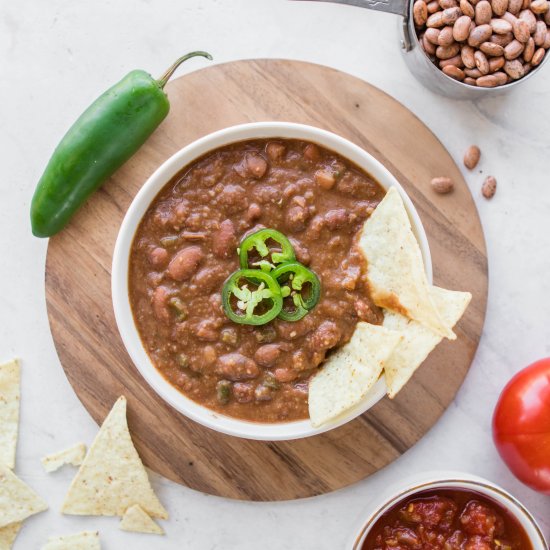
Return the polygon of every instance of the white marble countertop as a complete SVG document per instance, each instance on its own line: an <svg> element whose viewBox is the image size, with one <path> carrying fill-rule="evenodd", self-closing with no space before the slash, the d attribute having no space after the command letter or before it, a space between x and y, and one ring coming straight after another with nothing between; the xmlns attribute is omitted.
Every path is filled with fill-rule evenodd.
<svg viewBox="0 0 550 550"><path fill-rule="evenodd" d="M92 2L68 0L0 2L0 92L1 108L0 147L4 175L0 183L0 359L22 357L22 407L17 473L49 501L50 510L27 521L16 542L15 549L38 549L49 535L99 528L104 549L197 549L332 550L342 548L360 516L368 509L370 495L411 472L453 468L477 474L498 482L522 500L538 518L546 535L550 536L550 500L518 483L498 457L490 437L490 419L498 393L512 374L535 359L550 355L550 216L550 182L548 174L550 148L550 65L510 96L470 103L443 99L428 92L408 72L399 53L396 17L344 6L287 2L282 0L96 0ZM51 475L44 474L38 458L75 441L92 442L97 427L74 394L59 363L49 331L44 296L44 264L47 242L31 237L28 214L32 191L55 144L70 124L99 92L134 68L144 68L157 75L180 53L201 48L211 51L217 63L249 57L293 58L328 65L361 77L388 92L417 114L440 138L458 162L469 144L478 143L483 150L482 172L464 174L477 203L487 239L490 271L490 295L485 330L476 359L461 391L440 422L415 447L386 469L354 486L326 496L299 501L261 504L232 501L201 494L153 475L155 487L172 516L165 524L166 538L120 532L115 518L80 518L60 515L59 507L74 472L70 467ZM485 174L492 174L499 180L498 192L491 202L480 197L480 185ZM205 65L191 61L180 73Z"/></svg>

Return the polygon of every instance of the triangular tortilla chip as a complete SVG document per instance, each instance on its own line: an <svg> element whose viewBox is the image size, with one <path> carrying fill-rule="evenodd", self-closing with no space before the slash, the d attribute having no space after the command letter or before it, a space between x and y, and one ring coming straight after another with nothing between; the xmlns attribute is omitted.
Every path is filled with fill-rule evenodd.
<svg viewBox="0 0 550 550"><path fill-rule="evenodd" d="M324 364L310 381L309 386L309 413L312 424L315 428L335 418L358 404L377 381L381 373L385 362L401 339L401 334L380 326L359 322L349 342L330 355Z"/></svg>
<svg viewBox="0 0 550 550"><path fill-rule="evenodd" d="M393 398L402 388L429 354L443 338L423 325L399 314L391 311L385 311L383 326L389 329L399 331L403 334L403 339L396 347L384 367L385 376L389 397ZM456 324L464 312L472 297L469 292L452 291L433 286L430 290L431 297L446 325L452 327Z"/></svg>
<svg viewBox="0 0 550 550"><path fill-rule="evenodd" d="M46 472L50 473L55 471L64 465L69 464L76 466L80 466L85 458L86 452L86 445L83 443L78 443L70 447L55 453L46 456L41 459L41 462Z"/></svg>
<svg viewBox="0 0 550 550"><path fill-rule="evenodd" d="M0 366L0 462L13 469L15 465L15 459L18 431L19 413L20 391L20 368L17 358Z"/></svg>
<svg viewBox="0 0 550 550"><path fill-rule="evenodd" d="M27 485L21 480L8 468L4 465L0 463L0 527L21 521L32 515L46 510L48 507L44 500L39 496Z"/></svg>
<svg viewBox="0 0 550 550"><path fill-rule="evenodd" d="M49 537L48 542L41 550L101 550L99 535L98 531L84 531L73 535L55 536Z"/></svg>
<svg viewBox="0 0 550 550"><path fill-rule="evenodd" d="M0 550L11 550L11 549L16 538L22 525L21 521L4 526L0 530Z"/></svg>
<svg viewBox="0 0 550 550"><path fill-rule="evenodd" d="M386 195L365 223L361 232L358 247L366 259L366 272L372 298L378 306L400 313L423 324L438 334L451 339L457 338L449 327L445 325L430 297L429 286L425 271L420 248L411 228L411 224L401 197L395 188L390 188Z"/></svg>
<svg viewBox="0 0 550 550"><path fill-rule="evenodd" d="M149 481L147 473L133 444L128 428L126 417L126 398L120 397L105 420L70 487L61 511L66 514L89 515L122 516L131 505L138 504L152 517L167 519L168 514L154 493Z"/></svg>
<svg viewBox="0 0 550 550"><path fill-rule="evenodd" d="M149 515L138 505L134 505L129 508L126 511L119 525L120 529L127 531L164 535L163 529L153 521Z"/></svg>

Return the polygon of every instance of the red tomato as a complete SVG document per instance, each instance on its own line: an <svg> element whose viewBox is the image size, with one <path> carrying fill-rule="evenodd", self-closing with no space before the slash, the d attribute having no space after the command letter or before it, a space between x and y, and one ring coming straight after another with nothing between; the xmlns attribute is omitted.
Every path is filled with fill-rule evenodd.
<svg viewBox="0 0 550 550"><path fill-rule="evenodd" d="M493 439L502 458L518 479L535 490L550 494L550 358L545 358L532 364L514 376L504 389L497 404L493 418Z"/></svg>

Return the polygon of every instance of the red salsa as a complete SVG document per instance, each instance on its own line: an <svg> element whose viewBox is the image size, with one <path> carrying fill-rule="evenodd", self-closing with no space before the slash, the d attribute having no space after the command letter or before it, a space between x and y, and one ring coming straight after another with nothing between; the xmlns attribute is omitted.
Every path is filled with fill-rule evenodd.
<svg viewBox="0 0 550 550"><path fill-rule="evenodd" d="M361 550L532 550L532 546L524 529L510 513L496 502L476 492L455 489L424 491L401 501L380 517L369 532Z"/></svg>

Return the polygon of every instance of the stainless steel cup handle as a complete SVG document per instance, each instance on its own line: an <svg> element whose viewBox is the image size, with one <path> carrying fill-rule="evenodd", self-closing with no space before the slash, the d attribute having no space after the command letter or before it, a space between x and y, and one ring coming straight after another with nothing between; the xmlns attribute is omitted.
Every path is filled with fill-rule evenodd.
<svg viewBox="0 0 550 550"><path fill-rule="evenodd" d="M403 47L406 51L410 51L412 48L412 44L408 22L409 20L409 0L293 0L296 1L305 1L326 2L335 3L359 7L377 11L385 12L399 15L403 17Z"/></svg>

